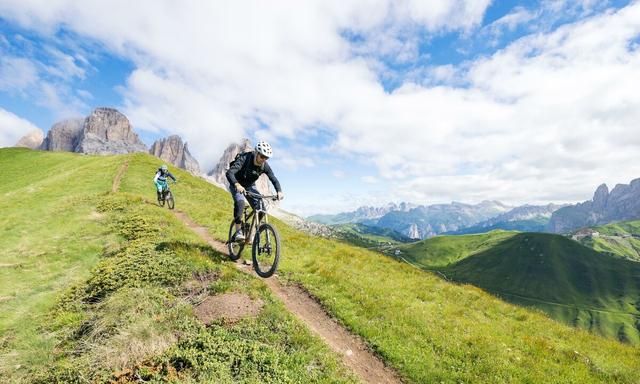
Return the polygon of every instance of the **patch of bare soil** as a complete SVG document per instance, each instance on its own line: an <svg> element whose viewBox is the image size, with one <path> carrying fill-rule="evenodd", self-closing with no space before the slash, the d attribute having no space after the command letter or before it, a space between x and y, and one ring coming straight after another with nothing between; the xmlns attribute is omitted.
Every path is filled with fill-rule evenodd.
<svg viewBox="0 0 640 384"><path fill-rule="evenodd" d="M262 280L282 302L288 310L306 324L309 329L323 340L333 350L341 355L344 363L348 367L365 383L401 383L399 376L394 370L385 365L383 361L370 350L362 339L351 333L328 314L317 301L303 289L297 286L284 286L275 277ZM225 244L212 238L207 229L196 224L183 212L175 211L176 216L205 240L215 249L227 255L227 248ZM253 273L253 269L249 266L244 266L237 262L236 266L241 270L248 273ZM215 307L215 300L208 304L208 300L217 298L209 297L201 306L207 302L207 306ZM202 307L203 313L206 307ZM235 308L234 312L239 309Z"/></svg>
<svg viewBox="0 0 640 384"><path fill-rule="evenodd" d="M209 297L195 308L195 314L197 318L207 325L215 321L221 320L227 323L231 324L247 317L254 317L258 315L264 305L263 301L259 299L254 300L245 293L232 292Z"/></svg>

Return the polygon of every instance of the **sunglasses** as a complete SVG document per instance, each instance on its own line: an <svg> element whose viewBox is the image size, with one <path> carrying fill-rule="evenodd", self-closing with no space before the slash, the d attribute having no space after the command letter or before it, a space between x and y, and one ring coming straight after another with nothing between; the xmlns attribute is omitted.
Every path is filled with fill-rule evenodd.
<svg viewBox="0 0 640 384"><path fill-rule="evenodd" d="M258 154L259 158L264 159L262 160L267 160L270 158L267 156L265 156L261 154Z"/></svg>

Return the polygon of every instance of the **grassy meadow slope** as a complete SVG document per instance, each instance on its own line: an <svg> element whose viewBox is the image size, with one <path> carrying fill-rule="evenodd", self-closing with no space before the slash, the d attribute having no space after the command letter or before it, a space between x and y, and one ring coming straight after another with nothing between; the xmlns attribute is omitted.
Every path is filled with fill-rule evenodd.
<svg viewBox="0 0 640 384"><path fill-rule="evenodd" d="M455 236L438 236L424 240L415 243L402 245L395 247L401 251L400 256L412 264L424 268L440 267L449 265L465 258L479 251L490 249L505 240L515 236L518 232L513 232L498 230L487 233Z"/></svg>
<svg viewBox="0 0 640 384"><path fill-rule="evenodd" d="M640 219L634 221L630 221L614 223L601 226L592 227L593 230L598 232L599 236L595 237L589 236L579 239L580 243L602 253L606 253L613 256L623 257L635 261L640 261Z"/></svg>
<svg viewBox="0 0 640 384"><path fill-rule="evenodd" d="M405 257L411 262L423 268L437 270L453 280L475 285L517 304L539 308L558 320L596 332L605 336L640 345L640 264L600 253L559 235L536 233L494 232L489 234L468 236L442 236L405 246Z"/></svg>
<svg viewBox="0 0 640 384"><path fill-rule="evenodd" d="M0 346L2 350L0 361L0 372L18 365L45 365L51 361L50 353L56 341L40 329L43 314L54 305L57 295L68 286L87 277L90 268L96 264L104 245L113 240L112 236L104 229L95 210L98 194L110 190L113 178L122 160L114 158L83 157L78 154L38 152L22 149L0 149L0 159L3 181L0 185L0 291Z"/></svg>
<svg viewBox="0 0 640 384"><path fill-rule="evenodd" d="M454 284L374 252L324 239L316 238L292 229L273 219L282 234L284 247L280 277L305 287L341 322L359 335L409 382L547 382L552 377L555 382L576 383L639 382L640 349L555 322L543 314L506 303L472 286ZM182 181L175 187L176 206L200 224L206 226L213 237L225 242L231 215L231 198L228 193L201 180L185 177L181 171L178 175ZM159 162L145 155L134 155L122 185L123 190L136 195L145 195L150 201L154 198L150 175Z"/></svg>
<svg viewBox="0 0 640 384"><path fill-rule="evenodd" d="M260 280L241 273L185 226L169 211L148 203L140 195L110 192L114 175L131 156L93 157L10 148L0 150L0 166L7 178L0 188L2 199L0 271L2 278L0 288L0 375L2 382L31 383L139 382L205 382L352 383L356 380L339 362L338 358L285 310ZM238 291L266 304L258 316L229 323L218 320L206 328L194 315L194 306L208 296ZM152 168L145 178L151 186Z"/></svg>

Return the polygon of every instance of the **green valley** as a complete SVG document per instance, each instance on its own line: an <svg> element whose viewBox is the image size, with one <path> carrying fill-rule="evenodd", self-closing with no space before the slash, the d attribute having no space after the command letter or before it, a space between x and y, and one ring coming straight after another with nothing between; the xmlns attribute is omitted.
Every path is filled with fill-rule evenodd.
<svg viewBox="0 0 640 384"><path fill-rule="evenodd" d="M636 345L640 343L640 264L597 252L563 236L539 233L524 233L495 231L487 234L456 236L443 236L404 246L401 256L411 263L427 270L437 271L452 280L477 286L513 303L541 309L555 319Z"/></svg>

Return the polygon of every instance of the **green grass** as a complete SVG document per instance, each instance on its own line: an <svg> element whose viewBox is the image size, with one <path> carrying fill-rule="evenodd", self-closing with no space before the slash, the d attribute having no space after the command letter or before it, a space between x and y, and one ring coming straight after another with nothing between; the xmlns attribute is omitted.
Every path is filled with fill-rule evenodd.
<svg viewBox="0 0 640 384"><path fill-rule="evenodd" d="M407 244L396 247L401 252L399 256L414 265L424 268L446 266L459 261L475 253L485 250L490 249L505 240L514 236L518 233L499 230L495 230L487 233L480 234L453 236L438 236L411 244Z"/></svg>
<svg viewBox="0 0 640 384"><path fill-rule="evenodd" d="M493 247L478 252L458 262L439 269L454 280L472 284L494 293L512 302L542 309L556 319L588 329L608 337L615 338L640 346L640 306L640 263L603 255L562 236L537 233L523 233L511 237Z"/></svg>
<svg viewBox="0 0 640 384"><path fill-rule="evenodd" d="M354 380L337 362L336 358L285 311L259 280L236 272L224 259L185 228L167 209L154 206L155 194L151 178L160 160L144 154L97 158L96 166L104 166L114 158L104 191L92 194L92 203L87 202L88 218L94 210L102 215L91 268L74 273L73 286L53 305L33 318L23 318L40 335L48 334L55 349L43 364L0 372L12 382L36 377L40 382L80 382L79 376L103 382L118 368L130 368L130 373L151 382L349 382ZM509 304L472 286L455 284L380 254L330 240L314 238L273 220L284 240L280 278L305 286L337 320L358 334L408 382L482 383L525 382L594 383L638 383L639 349L552 321L541 313ZM189 281L198 275L214 276L207 289L216 293L237 290L262 299L268 305L258 318L232 325L214 324L207 329L193 319L189 295L185 293ZM232 209L230 194L180 170L174 170L181 182L173 187L177 207L206 228L216 239L226 240ZM118 194L103 194L124 158L130 161ZM37 152L27 152L18 168L41 155ZM76 157L74 168L81 168L94 157ZM13 214L19 216L39 204L36 199ZM2 358L14 352L13 345L2 344ZM24 360L29 351L22 351L12 361ZM26 180L14 188L26 188L35 181ZM15 185L4 186L10 194ZM63 154L45 154L53 159Z"/></svg>
<svg viewBox="0 0 640 384"><path fill-rule="evenodd" d="M285 310L260 280L241 273L179 221L170 211L146 202L143 196L127 193L110 193L112 179L123 162L136 156L94 157L11 149L1 149L0 164L10 177L3 187L3 229L7 235L2 237L2 294L12 298L2 302L0 374L4 382L46 383L105 382L117 378L135 381L139 378L149 382L344 383L355 382L333 353ZM243 292L266 303L258 317L245 319L233 324L218 322L206 327L194 318L193 305L208 294L218 294L230 291Z"/></svg>
<svg viewBox="0 0 640 384"><path fill-rule="evenodd" d="M281 278L303 286L321 301L323 306L343 324L359 335L409 382L478 382L547 382L550 378L559 383L638 383L637 368L640 364L640 351L636 348L555 322L539 312L508 304L472 286L452 284L431 273L427 273L374 252L324 239L315 238L290 228L277 220L273 220L281 233L284 246L281 265ZM230 194L203 181L189 178L175 188L177 207L185 211L200 224L206 226L215 238L225 242L232 211ZM131 193L145 193L153 199L153 190L148 178L156 163L142 156L130 167L125 185Z"/></svg>
<svg viewBox="0 0 640 384"><path fill-rule="evenodd" d="M86 277L90 268L97 262L103 246L113 239L103 229L101 215L94 210L98 195L111 187L112 179L122 160L114 158L91 158L65 153L36 152L24 149L1 149L0 154L0 168L3 172L4 180L0 185L0 250L0 344L2 351L0 362L0 377L9 368L44 365L50 362L50 352L55 342L47 333L42 333L39 327L43 322L43 316L54 304L57 296L65 287Z"/></svg>
<svg viewBox="0 0 640 384"><path fill-rule="evenodd" d="M595 237L590 236L584 237L579 240L583 245L590 247L599 252L608 254L614 256L626 258L635 261L640 261L640 221L635 221L619 222L606 225L593 227L593 229L599 233L599 236Z"/></svg>

